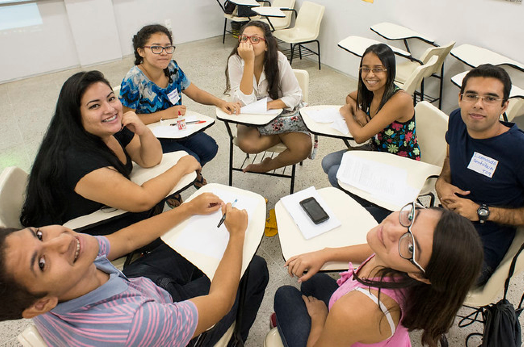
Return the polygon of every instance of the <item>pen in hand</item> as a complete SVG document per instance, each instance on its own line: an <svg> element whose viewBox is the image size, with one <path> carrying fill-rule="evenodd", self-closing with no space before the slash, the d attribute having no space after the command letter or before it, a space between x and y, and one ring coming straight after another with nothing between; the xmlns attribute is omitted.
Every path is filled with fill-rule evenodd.
<svg viewBox="0 0 524 347"><path fill-rule="evenodd" d="M217 228L221 228L220 227L224 222L226 218L226 213L224 213L217 226ZM232 202L232 207L234 207L238 199L235 199L233 203Z"/></svg>

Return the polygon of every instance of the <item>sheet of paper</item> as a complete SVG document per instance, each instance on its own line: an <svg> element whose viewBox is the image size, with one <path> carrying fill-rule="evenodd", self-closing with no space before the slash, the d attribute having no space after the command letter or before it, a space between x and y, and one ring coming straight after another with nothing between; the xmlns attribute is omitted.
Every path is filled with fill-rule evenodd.
<svg viewBox="0 0 524 347"><path fill-rule="evenodd" d="M174 243L175 250L179 247L183 248L221 260L229 239L229 233L223 223L218 229L217 226L222 216L221 209L212 214L192 216L188 223ZM256 199L248 196L239 196L235 195L231 192L222 190L217 190L212 192L218 196L226 203L230 202L232 203L237 199L235 207L239 209L245 209L249 216L253 215L259 203ZM248 217L248 228L251 221L251 217Z"/></svg>
<svg viewBox="0 0 524 347"><path fill-rule="evenodd" d="M382 163L377 162L353 155L349 151L344 154L340 167L337 173L337 179L347 184L367 192L381 200L401 205L415 200L418 194L417 190L407 184L408 173L405 169Z"/></svg>
<svg viewBox="0 0 524 347"><path fill-rule="evenodd" d="M345 135L349 134L349 129L348 129L346 121L343 119L337 119L329 126Z"/></svg>
<svg viewBox="0 0 524 347"><path fill-rule="evenodd" d="M335 121L340 120L344 120L343 116L341 115L339 111L339 107L338 106L336 107L332 107L324 108L316 110L309 110L307 114L313 120L318 123L332 123Z"/></svg>
<svg viewBox="0 0 524 347"><path fill-rule="evenodd" d="M152 131L156 138L180 138L185 137L191 135L192 131L191 129L194 124L186 124L186 129L180 130L176 124L172 126L168 125L161 125L153 128Z"/></svg>
<svg viewBox="0 0 524 347"><path fill-rule="evenodd" d="M269 110L267 110L267 106L268 98L264 98L248 105L242 107L240 113L243 114L278 114L282 111L280 109L276 110L275 109Z"/></svg>
<svg viewBox="0 0 524 347"><path fill-rule="evenodd" d="M284 206L290 214L302 233L305 239L309 239L329 231L341 225L341 223L327 204L321 197L314 187L311 187L282 198L281 200ZM300 205L299 202L310 197L314 197L330 217L328 220L319 224L315 224L309 217Z"/></svg>

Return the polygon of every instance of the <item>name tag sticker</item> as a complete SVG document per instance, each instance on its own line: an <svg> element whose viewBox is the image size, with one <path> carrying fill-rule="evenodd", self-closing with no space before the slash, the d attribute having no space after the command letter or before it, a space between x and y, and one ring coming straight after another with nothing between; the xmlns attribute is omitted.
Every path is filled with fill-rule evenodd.
<svg viewBox="0 0 524 347"><path fill-rule="evenodd" d="M180 100L180 96L178 92L178 89L174 89L173 91L168 94L168 97L170 101L173 105L176 105L179 100Z"/></svg>
<svg viewBox="0 0 524 347"><path fill-rule="evenodd" d="M495 172L496 168L498 164L498 161L494 159L476 152L475 151L467 168L485 176L491 178Z"/></svg>

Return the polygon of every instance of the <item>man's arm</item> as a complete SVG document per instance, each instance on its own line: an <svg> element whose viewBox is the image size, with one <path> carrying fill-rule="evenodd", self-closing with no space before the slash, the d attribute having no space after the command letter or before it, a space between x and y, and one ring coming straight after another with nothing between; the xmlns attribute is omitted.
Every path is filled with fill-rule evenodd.
<svg viewBox="0 0 524 347"><path fill-rule="evenodd" d="M194 303L198 311L198 324L193 336L197 336L219 321L232 307L234 303L237 289L239 284L243 254L243 249L245 234L248 222L248 216L245 210L241 211L233 208L229 202L227 206L223 206L223 212L226 213L225 225L230 234L229 241L223 256L212 280L210 290L208 295L193 298L189 300Z"/></svg>
<svg viewBox="0 0 524 347"><path fill-rule="evenodd" d="M447 153L441 173L435 185L435 189L442 205L446 208L456 212L472 221L479 221L477 210L481 205L469 199L460 197L455 194L459 194L463 196L468 195L471 191L464 191L451 184L451 170L449 162L449 146L448 144ZM488 206L490 211L488 220L499 224L517 226L524 225L524 207L520 208L510 208L494 207Z"/></svg>
<svg viewBox="0 0 524 347"><path fill-rule="evenodd" d="M110 261L148 244L162 235L191 216L197 214L208 214L217 211L220 207L222 203L220 198L210 193L203 193L191 201L187 202L176 208L139 222L127 227L107 236L110 243L110 251L107 257Z"/></svg>

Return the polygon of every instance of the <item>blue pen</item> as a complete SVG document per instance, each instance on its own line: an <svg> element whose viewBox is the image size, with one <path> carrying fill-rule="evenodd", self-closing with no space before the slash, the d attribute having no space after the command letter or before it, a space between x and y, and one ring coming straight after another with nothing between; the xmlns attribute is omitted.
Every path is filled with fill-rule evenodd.
<svg viewBox="0 0 524 347"><path fill-rule="evenodd" d="M224 213L217 226L218 229L224 222L226 218L226 213ZM234 207L238 199L235 199L233 203L232 202L232 207Z"/></svg>

